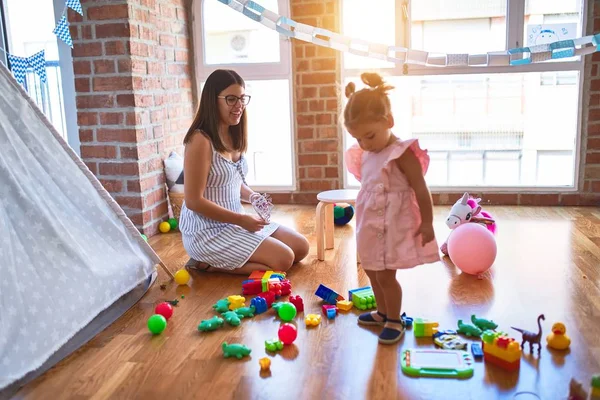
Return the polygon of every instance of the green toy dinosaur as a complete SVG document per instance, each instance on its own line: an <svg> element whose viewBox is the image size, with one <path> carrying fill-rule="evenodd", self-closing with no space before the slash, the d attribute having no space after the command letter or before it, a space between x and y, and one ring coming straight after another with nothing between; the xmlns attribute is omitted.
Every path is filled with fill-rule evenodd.
<svg viewBox="0 0 600 400"><path fill-rule="evenodd" d="M222 342L222 349L224 357L227 358L233 356L241 360L244 356L249 356L251 352L251 349L244 345L240 344L227 344L227 342Z"/></svg>
<svg viewBox="0 0 600 400"><path fill-rule="evenodd" d="M283 349L283 344L280 340L274 339L272 340L266 340L265 343L265 347L266 351L269 351L274 352Z"/></svg>
<svg viewBox="0 0 600 400"><path fill-rule="evenodd" d="M230 304L227 298L217 301L217 303L213 305L213 309L218 312L220 313L224 313L228 311L229 311L229 304Z"/></svg>
<svg viewBox="0 0 600 400"><path fill-rule="evenodd" d="M480 337L482 333L481 329L473 325L468 324L464 324L462 320L458 320L458 328L457 332L463 334L467 336Z"/></svg>
<svg viewBox="0 0 600 400"><path fill-rule="evenodd" d="M206 320L202 320L200 324L198 326L198 330L201 331L213 331L223 326L224 322L223 318L217 317L219 316L215 316L210 319Z"/></svg>
<svg viewBox="0 0 600 400"><path fill-rule="evenodd" d="M238 326L242 323L238 315L235 311L229 311L222 314L226 322L232 326Z"/></svg>
<svg viewBox="0 0 600 400"><path fill-rule="evenodd" d="M493 320L489 320L481 318L476 318L476 314L472 314L474 315L471 315L471 320L475 326L479 328L483 331L488 329L493 330L497 328L499 326Z"/></svg>
<svg viewBox="0 0 600 400"><path fill-rule="evenodd" d="M237 315L241 318L248 317L253 317L255 312L255 307L253 306L249 306L251 307L244 307L234 310Z"/></svg>

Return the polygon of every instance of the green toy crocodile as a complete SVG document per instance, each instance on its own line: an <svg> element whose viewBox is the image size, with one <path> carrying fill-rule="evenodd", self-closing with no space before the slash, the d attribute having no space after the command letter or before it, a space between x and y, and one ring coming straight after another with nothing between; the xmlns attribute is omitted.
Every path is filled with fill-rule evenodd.
<svg viewBox="0 0 600 400"><path fill-rule="evenodd" d="M242 323L238 315L235 311L229 311L222 314L222 315L226 322L232 326L238 326Z"/></svg>
<svg viewBox="0 0 600 400"><path fill-rule="evenodd" d="M223 326L224 322L223 318L217 317L219 316L215 316L210 319L206 320L202 320L200 324L198 326L198 330L201 331L213 331Z"/></svg>
<svg viewBox="0 0 600 400"><path fill-rule="evenodd" d="M223 313L229 311L229 304L230 304L227 298L217 301L217 303L213 305L213 310L214 308L216 312Z"/></svg>
<svg viewBox="0 0 600 400"><path fill-rule="evenodd" d="M480 337L482 333L481 329L473 325L468 324L464 324L462 320L458 320L458 328L457 332L463 334L467 336Z"/></svg>
<svg viewBox="0 0 600 400"><path fill-rule="evenodd" d="M283 344L280 340L274 339L272 340L266 340L265 343L265 347L266 351L269 351L274 352L283 349Z"/></svg>
<svg viewBox="0 0 600 400"><path fill-rule="evenodd" d="M489 320L481 318L476 318L476 314L472 314L474 315L471 315L471 320L475 326L479 327L482 331L489 330L487 329L493 330L497 328L499 326L493 320Z"/></svg>
<svg viewBox="0 0 600 400"><path fill-rule="evenodd" d="M253 317L255 312L255 307L253 306L249 306L251 307L244 307L236 309L235 312L240 318L249 317Z"/></svg>
<svg viewBox="0 0 600 400"><path fill-rule="evenodd" d="M222 349L224 357L227 358L234 356L239 359L241 359L245 356L249 356L251 352L251 349L244 345L240 344L227 344L227 342L222 342Z"/></svg>

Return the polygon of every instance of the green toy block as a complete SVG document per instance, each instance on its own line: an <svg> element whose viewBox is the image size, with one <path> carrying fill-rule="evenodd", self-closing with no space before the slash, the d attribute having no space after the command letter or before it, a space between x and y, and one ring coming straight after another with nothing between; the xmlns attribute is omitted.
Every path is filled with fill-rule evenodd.
<svg viewBox="0 0 600 400"><path fill-rule="evenodd" d="M356 292L352 292L352 301L355 307L361 310L373 309L377 307L374 294L371 288L367 288Z"/></svg>
<svg viewBox="0 0 600 400"><path fill-rule="evenodd" d="M223 342L222 347L223 354L225 358L229 357L234 356L239 359L243 358L245 356L250 356L251 350L247 346L240 344L227 344L227 342Z"/></svg>
<svg viewBox="0 0 600 400"><path fill-rule="evenodd" d="M592 388L596 388L600 389L600 375L595 375L594 377L593 375L591 382L591 386Z"/></svg>

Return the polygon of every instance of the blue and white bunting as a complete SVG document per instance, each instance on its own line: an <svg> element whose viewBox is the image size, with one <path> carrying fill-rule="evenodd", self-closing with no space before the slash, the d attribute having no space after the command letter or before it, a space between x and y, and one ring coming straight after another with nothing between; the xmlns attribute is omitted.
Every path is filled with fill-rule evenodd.
<svg viewBox="0 0 600 400"><path fill-rule="evenodd" d="M7 54L9 60L12 73L15 78L21 85L25 84L27 68L28 68L28 58L20 57L9 54Z"/></svg>
<svg viewBox="0 0 600 400"><path fill-rule="evenodd" d="M46 83L47 81L45 51L43 50L27 58L29 66L31 66L36 73L39 77L41 82Z"/></svg>
<svg viewBox="0 0 600 400"><path fill-rule="evenodd" d="M67 0L66 3L67 6L78 13L83 16L82 6L81 5L80 0Z"/></svg>
<svg viewBox="0 0 600 400"><path fill-rule="evenodd" d="M59 22L56 26L53 32L55 35L72 48L73 48L73 42L71 37L67 20L65 15L63 15Z"/></svg>

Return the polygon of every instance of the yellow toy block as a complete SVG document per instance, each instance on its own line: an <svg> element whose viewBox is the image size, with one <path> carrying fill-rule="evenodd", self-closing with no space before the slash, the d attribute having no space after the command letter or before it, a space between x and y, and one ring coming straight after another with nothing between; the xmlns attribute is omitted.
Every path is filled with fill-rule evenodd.
<svg viewBox="0 0 600 400"><path fill-rule="evenodd" d="M237 295L233 295L228 297L229 305L229 309L231 310L235 310L239 308L245 307L245 298L242 296Z"/></svg>
<svg viewBox="0 0 600 400"><path fill-rule="evenodd" d="M305 323L307 327L312 326L317 326L320 324L321 320L321 316L318 314L307 314L305 318Z"/></svg>
<svg viewBox="0 0 600 400"><path fill-rule="evenodd" d="M498 332L485 331L483 336L484 346L484 352L506 362L511 363L521 359L522 352L519 343L513 339Z"/></svg>
<svg viewBox="0 0 600 400"><path fill-rule="evenodd" d="M345 300L341 300L336 303L338 309L344 311L348 311L352 309L353 305L352 301Z"/></svg>

